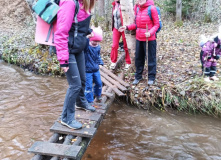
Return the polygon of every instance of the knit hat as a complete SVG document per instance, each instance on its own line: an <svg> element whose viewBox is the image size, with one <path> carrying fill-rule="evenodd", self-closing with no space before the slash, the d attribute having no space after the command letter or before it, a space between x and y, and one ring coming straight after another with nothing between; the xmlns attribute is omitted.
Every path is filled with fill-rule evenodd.
<svg viewBox="0 0 221 160"><path fill-rule="evenodd" d="M94 36L90 38L90 41L102 41L103 39L103 33L101 27L100 26L96 28L95 27L93 28L92 26L93 31L94 32L92 32Z"/></svg>
<svg viewBox="0 0 221 160"><path fill-rule="evenodd" d="M200 47L204 47L202 46L209 40L204 36L206 35L202 35L201 34L199 43Z"/></svg>

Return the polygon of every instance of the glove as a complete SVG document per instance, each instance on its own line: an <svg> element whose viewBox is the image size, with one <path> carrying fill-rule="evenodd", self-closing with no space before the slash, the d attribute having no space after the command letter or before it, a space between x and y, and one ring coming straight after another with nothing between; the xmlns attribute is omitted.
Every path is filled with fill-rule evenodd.
<svg viewBox="0 0 221 160"><path fill-rule="evenodd" d="M211 56L209 56L208 59L209 61L211 58Z"/></svg>

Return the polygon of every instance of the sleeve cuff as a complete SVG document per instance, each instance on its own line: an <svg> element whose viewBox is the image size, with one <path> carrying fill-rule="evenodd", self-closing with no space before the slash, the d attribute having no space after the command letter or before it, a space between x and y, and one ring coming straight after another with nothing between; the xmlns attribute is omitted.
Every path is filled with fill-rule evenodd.
<svg viewBox="0 0 221 160"><path fill-rule="evenodd" d="M60 64L60 67L68 67L70 65L68 64Z"/></svg>

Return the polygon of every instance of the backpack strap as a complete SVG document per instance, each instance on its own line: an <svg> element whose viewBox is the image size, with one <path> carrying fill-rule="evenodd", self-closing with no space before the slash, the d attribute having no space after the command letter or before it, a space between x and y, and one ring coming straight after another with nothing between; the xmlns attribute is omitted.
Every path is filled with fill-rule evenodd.
<svg viewBox="0 0 221 160"><path fill-rule="evenodd" d="M77 15L79 11L79 4L78 0L74 0L75 4L75 9L74 20L76 25L75 26L75 30L74 35L76 38L78 31L78 27L77 23L78 25ZM50 37L52 31L52 43L54 43L54 36L53 23L52 23L49 28L47 36L45 42L48 42Z"/></svg>
<svg viewBox="0 0 221 160"><path fill-rule="evenodd" d="M152 5L148 6L148 10L147 14L148 14L151 20L152 21L153 21L151 13L151 6Z"/></svg>
<svg viewBox="0 0 221 160"><path fill-rule="evenodd" d="M77 15L79 11L79 4L78 0L74 0L75 4L75 14L74 14L75 28L74 37L77 37L78 29L78 24Z"/></svg>

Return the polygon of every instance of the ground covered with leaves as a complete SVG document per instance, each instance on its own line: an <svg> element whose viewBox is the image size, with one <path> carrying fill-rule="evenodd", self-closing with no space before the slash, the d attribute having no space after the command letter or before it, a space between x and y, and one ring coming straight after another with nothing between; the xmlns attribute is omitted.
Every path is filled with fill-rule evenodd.
<svg viewBox="0 0 221 160"><path fill-rule="evenodd" d="M132 104L145 109L149 109L154 106L162 110L167 110L171 108L176 109L181 111L200 112L216 116L219 116L221 112L221 104L220 97L221 81L207 83L203 80L199 56L200 52L199 41L199 35L204 34L207 36L212 35L218 31L218 24L214 23L200 23L187 21L183 23L183 26L177 27L172 20L168 20L164 24L163 28L158 35L157 42L157 72L156 83L152 86L147 85L147 77L148 72L146 63L143 75L143 80L138 85L134 86L130 83L134 80L135 67L133 65L127 72L123 72L126 81L131 84L130 99ZM15 64L28 69L36 73L43 74L47 74L57 76L61 76L65 74L60 70L58 61L56 59L56 55L50 55L48 51L48 47L35 44L34 41L34 24L27 22L27 26L17 32L11 33L1 32L0 41L1 46L0 55L6 62ZM112 41L112 31L104 32L104 40L101 44L102 49L101 53L106 68L110 68L110 56ZM117 74L122 73L124 65L114 72ZM217 77L221 77L219 70L220 70L220 66L218 66ZM124 53L123 52L119 52L119 56ZM133 52L130 57L134 57Z"/></svg>
<svg viewBox="0 0 221 160"><path fill-rule="evenodd" d="M130 97L132 103L145 109L149 109L151 106L155 106L162 110L167 110L170 108L174 108L182 111L199 112L218 116L221 112L221 104L220 97L221 81L213 82L215 81L209 83L204 81L201 68L200 58L199 35L204 34L210 36L218 32L218 24L184 22L183 26L178 27L171 21L167 21L158 35L157 42L157 73L155 86L147 86L148 76L147 64L145 65L145 69L143 73L143 80L136 86L131 85ZM102 44L102 52L107 68L110 64L111 36L110 33L106 33L108 37ZM131 84L134 79L135 66L133 66L129 71L125 73L125 81ZM216 76L220 78L220 67L218 64ZM117 73L122 72L122 67L115 72ZM132 58L135 55L131 55Z"/></svg>

